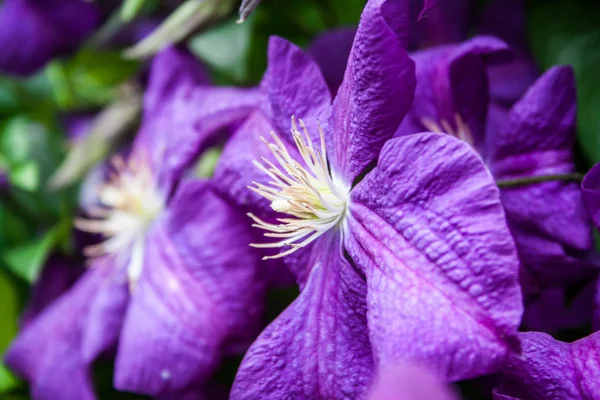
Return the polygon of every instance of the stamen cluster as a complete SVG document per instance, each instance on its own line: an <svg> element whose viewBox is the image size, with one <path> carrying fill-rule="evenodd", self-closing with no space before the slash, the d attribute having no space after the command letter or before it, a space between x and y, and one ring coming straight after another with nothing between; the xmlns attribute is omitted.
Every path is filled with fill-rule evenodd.
<svg viewBox="0 0 600 400"><path fill-rule="evenodd" d="M428 118L422 118L421 123L430 131L436 133L446 133L468 143L469 145L474 146L474 141L473 136L468 124L463 119L459 113L455 113L455 123L453 127L447 119L441 119L439 123L432 119Z"/></svg>
<svg viewBox="0 0 600 400"><path fill-rule="evenodd" d="M128 273L132 279L138 277L141 269L143 244L145 233L152 222L164 207L164 202L156 187L152 172L147 163L133 157L126 161L121 156L116 156L111 161L113 169L107 182L99 188L99 197L100 207L94 207L88 210L91 219L81 218L76 220L75 225L79 230L103 235L106 240L98 244L86 247L83 252L89 257L98 257L109 254L128 259Z"/></svg>
<svg viewBox="0 0 600 400"><path fill-rule="evenodd" d="M348 190L333 178L329 170L323 130L319 125L320 145L314 145L302 119L298 120L303 134L297 128L295 118L292 116L292 135L302 162L297 161L289 152L286 146L275 132L271 132L273 143L261 138L273 155L278 165L263 157L261 162L255 160L254 164L271 178L268 186L254 181L250 189L271 201L271 208L276 211L290 215L292 217L276 219L280 224L269 223L252 214L248 214L255 222L253 226L267 231L266 237L283 239L277 242L262 244L250 244L254 247L268 248L290 247L289 249L274 256L265 257L265 259L282 257L292 253L314 241L321 235L338 224L345 213L348 195Z"/></svg>

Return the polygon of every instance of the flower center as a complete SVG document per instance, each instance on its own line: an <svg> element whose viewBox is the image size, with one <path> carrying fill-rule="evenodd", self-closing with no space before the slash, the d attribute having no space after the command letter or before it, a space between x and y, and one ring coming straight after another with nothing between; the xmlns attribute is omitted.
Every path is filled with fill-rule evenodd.
<svg viewBox="0 0 600 400"><path fill-rule="evenodd" d="M143 263L144 237L151 224L164 207L164 201L158 191L149 166L139 158L130 157L128 161L124 161L120 156L115 156L111 161L114 171L107 182L99 188L99 197L100 207L94 207L88 210L92 219L80 218L75 221L76 227L83 231L100 234L104 236L106 240L98 244L84 248L84 254L91 258L99 257L105 255L113 255L117 257L117 261L125 263L130 283L134 283L140 276Z"/></svg>
<svg viewBox="0 0 600 400"><path fill-rule="evenodd" d="M270 201L272 210L290 215L292 217L276 219L280 224L267 223L253 214L247 214L256 222L252 226L268 231L263 236L282 239L276 242L263 244L250 244L258 248L271 248L288 247L290 248L274 256L263 257L263 259L279 258L288 255L309 244L341 221L346 211L349 190L329 172L323 131L319 125L320 145L313 145L303 120L299 120L304 135L297 129L296 120L293 116L291 132L300 155L302 159L302 163L293 158L282 141L275 132L270 132L275 142L271 143L261 137L279 165L277 165L263 157L262 162L254 161L255 165L271 178L268 186L255 182L249 188Z"/></svg>
<svg viewBox="0 0 600 400"><path fill-rule="evenodd" d="M439 123L432 119L428 118L422 118L421 123L430 131L436 133L445 133L455 137L466 142L473 147L474 143L473 137L470 129L468 125L457 112L455 115L454 127L445 119L441 119Z"/></svg>

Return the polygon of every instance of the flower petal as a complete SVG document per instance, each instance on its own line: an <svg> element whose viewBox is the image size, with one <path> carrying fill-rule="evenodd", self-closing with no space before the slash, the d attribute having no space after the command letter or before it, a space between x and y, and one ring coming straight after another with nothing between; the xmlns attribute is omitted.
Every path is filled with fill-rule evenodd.
<svg viewBox="0 0 600 400"><path fill-rule="evenodd" d="M248 208L262 216L268 215L273 213L270 207L270 202L247 188L254 182L268 183L268 176L253 164L253 160L260 160L262 156L271 160L272 155L260 137L268 138L269 133L273 128L269 120L261 112L256 111L245 121L226 144L216 168L213 182L218 191L233 203L241 207Z"/></svg>
<svg viewBox="0 0 600 400"><path fill-rule="evenodd" d="M433 399L440 400L457 400L456 395L447 387L442 382L437 376L427 369L414 365L403 364L395 367L387 368L379 373L369 393L368 400L429 400Z"/></svg>
<svg viewBox="0 0 600 400"><path fill-rule="evenodd" d="M53 400L58 398L68 400L80 400L94 399L93 391L89 368L91 363L84 360L81 353L82 321L89 309L91 299L97 294L105 272L102 268L86 272L72 288L44 310L38 317L31 321L17 337L5 354L5 363L12 369L30 382L33 398L40 400Z"/></svg>
<svg viewBox="0 0 600 400"><path fill-rule="evenodd" d="M521 297L517 279L518 261L514 245L506 224L497 189L489 173L476 153L465 143L443 134L422 133L391 140L384 146L377 166L352 190L349 211L346 247L357 267L365 272L368 285L368 313L371 342L376 356L383 365L414 361L430 366L450 380L465 379L495 371L513 344L522 313Z"/></svg>
<svg viewBox="0 0 600 400"><path fill-rule="evenodd" d="M155 56L152 61L148 86L144 95L144 106L145 114L151 114L157 112L176 94L180 87L204 85L209 84L209 79L208 74L204 66L193 55L186 51L176 47L167 47Z"/></svg>
<svg viewBox="0 0 600 400"><path fill-rule="evenodd" d="M501 60L509 54L508 46L499 39L488 36L479 36L461 44L445 46L411 54L416 66L417 85L413 105L407 117L400 126L395 136L399 136L429 130L422 120L427 119L442 127L445 120L454 130L458 129L456 120L458 115L469 128L471 138L464 139L472 142L476 148L481 149L483 144L487 111L489 103L487 65L490 61Z"/></svg>
<svg viewBox="0 0 600 400"><path fill-rule="evenodd" d="M278 400L286 398L311 399L353 399L361 397L372 377L372 359L366 324L365 284L354 271L341 254L339 235L327 234L316 241L311 256L312 271L306 285L296 300L272 323L263 332L250 348L242 362L231 392L231 400L250 399Z"/></svg>
<svg viewBox="0 0 600 400"><path fill-rule="evenodd" d="M297 46L281 38L273 36L269 41L268 58L268 67L262 85L268 99L268 104L264 114L270 116L275 130L281 137L290 143L294 143L291 133L291 117L294 116L304 121L313 140L317 143L319 142L317 120L326 132L329 119L331 100L330 92L318 65Z"/></svg>
<svg viewBox="0 0 600 400"><path fill-rule="evenodd" d="M57 255L53 255L45 265L41 275L32 290L27 308L23 313L21 317L21 323L22 327L26 326L49 305L51 304L72 286L82 274L85 270L66 259Z"/></svg>
<svg viewBox="0 0 600 400"><path fill-rule="evenodd" d="M576 103L575 82L571 67L559 66L550 69L535 83L518 103L512 108L504 125L495 134L488 137L489 165L497 181L536 176L573 173L575 169L573 157L573 148L575 137ZM525 230L536 234L546 240L553 240L564 246L580 251L592 249L590 221L581 199L581 191L575 182L558 181L501 189L502 201L511 224L521 224ZM521 238L516 237L518 248Z"/></svg>
<svg viewBox="0 0 600 400"><path fill-rule="evenodd" d="M82 317L83 329L81 348L82 357L87 362L91 363L100 355L115 348L121 331L128 303L130 299L126 277L121 269L114 273L115 265L107 259L108 263L95 263L92 268L105 270L103 279L98 284L97 294L91 299L85 316Z"/></svg>
<svg viewBox="0 0 600 400"><path fill-rule="evenodd" d="M188 54L175 49L168 49L157 55L151 70L151 83L144 100L144 111L143 124L134 144L134 152L146 157L158 177L159 185L163 191L169 192L182 173L202 150L216 140L216 134L222 129L247 117L256 106L260 96L257 89L215 88L203 84L202 66Z"/></svg>
<svg viewBox="0 0 600 400"><path fill-rule="evenodd" d="M245 216L240 214L212 191L208 182L192 181L180 186L171 204L168 215L153 230L145 244L145 263L141 277L135 285L121 336L116 361L115 388L159 397L193 387L201 387L219 363L223 353L247 342L257 331L262 306L263 286L260 280L259 256L247 248L251 238Z"/></svg>
<svg viewBox="0 0 600 400"><path fill-rule="evenodd" d="M596 226L600 227L600 164L596 164L586 175L582 183L582 195L587 209Z"/></svg>
<svg viewBox="0 0 600 400"><path fill-rule="evenodd" d="M0 32L0 45L3 50L0 54L0 71L11 74L25 76L33 73L42 67L53 57L62 55L75 49L96 27L100 21L100 15L97 6L80 0L33 1L29 0L5 0L0 9L0 24L3 28Z"/></svg>
<svg viewBox="0 0 600 400"><path fill-rule="evenodd" d="M522 346L521 355L512 355L502 370L503 375L508 379L509 383L528 395L528 399L536 400L549 399L594 399L600 392L600 362L600 334L596 333L570 344L558 341L546 334L535 332L519 333Z"/></svg>
<svg viewBox="0 0 600 400"><path fill-rule="evenodd" d="M448 43L454 43L462 41L466 38L471 12L471 0L455 0L451 1L443 0L437 1L437 4L431 5L431 1L411 1L411 17L413 22L411 25L411 44L413 48L415 47L421 49ZM425 11L425 18L421 17Z"/></svg>
<svg viewBox="0 0 600 400"><path fill-rule="evenodd" d="M370 0L364 9L350 55L343 82L333 105L333 133L334 153L330 161L333 172L349 184L375 160L385 141L392 137L412 103L415 84L414 64L409 58L404 48L407 40L409 23L408 0Z"/></svg>
<svg viewBox="0 0 600 400"><path fill-rule="evenodd" d="M320 68L332 94L335 96L343 80L344 74L347 64L348 58L356 32L356 28L337 28L326 32L315 39L308 50L308 54L313 58Z"/></svg>

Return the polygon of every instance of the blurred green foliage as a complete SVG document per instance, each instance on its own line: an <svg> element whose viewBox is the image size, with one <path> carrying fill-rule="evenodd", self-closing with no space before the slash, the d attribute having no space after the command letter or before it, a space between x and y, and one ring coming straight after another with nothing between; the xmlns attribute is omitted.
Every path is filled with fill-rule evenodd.
<svg viewBox="0 0 600 400"><path fill-rule="evenodd" d="M573 66L576 75L578 96L578 132L581 148L589 163L595 163L600 162L600 75L597 70L600 63L600 3L583 0L530 0L528 4L527 22L531 47L538 62L545 69L558 64L568 64Z"/></svg>

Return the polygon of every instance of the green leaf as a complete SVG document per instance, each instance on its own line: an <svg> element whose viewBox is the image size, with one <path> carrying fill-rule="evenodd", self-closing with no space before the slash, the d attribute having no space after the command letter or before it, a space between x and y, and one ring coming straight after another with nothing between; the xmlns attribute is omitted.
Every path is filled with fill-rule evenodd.
<svg viewBox="0 0 600 400"><path fill-rule="evenodd" d="M10 180L12 184L23 189L28 191L32 191L38 188L40 183L40 174L38 166L35 162L28 162L17 166L10 171Z"/></svg>
<svg viewBox="0 0 600 400"><path fill-rule="evenodd" d="M569 64L573 66L576 75L578 96L578 136L582 150L589 162L594 163L600 162L600 103L600 75L597 70L600 60L600 23L600 4L581 0L533 0L528 3L528 22L530 43L537 60L544 69L559 64Z"/></svg>
<svg viewBox="0 0 600 400"><path fill-rule="evenodd" d="M10 270L20 277L31 283L35 282L43 266L54 247L69 233L70 225L70 221L66 220L57 225L40 237L23 244L5 250L2 256L4 262Z"/></svg>
<svg viewBox="0 0 600 400"><path fill-rule="evenodd" d="M243 24L238 24L234 18L228 21L192 38L188 44L192 52L207 64L221 74L228 76L233 81L243 81L247 79L248 71L248 56L253 18L251 18Z"/></svg>
<svg viewBox="0 0 600 400"><path fill-rule="evenodd" d="M104 105L113 100L117 93L117 87L122 83L131 78L139 69L139 62L122 58L118 51L101 51L84 48L72 59L65 61L55 61L46 68L46 73L52 85L54 94L57 102L61 108L69 110L74 109L82 109Z"/></svg>
<svg viewBox="0 0 600 400"><path fill-rule="evenodd" d="M147 0L125 0L121 8L120 15L121 19L125 22L129 22L139 15L143 8Z"/></svg>
<svg viewBox="0 0 600 400"><path fill-rule="evenodd" d="M0 325L0 355L4 352L18 331L18 321L21 304L18 290L16 289L16 285L5 271L0 270L0 321L3 321ZM0 393L5 392L19 386L20 382L0 361Z"/></svg>
<svg viewBox="0 0 600 400"><path fill-rule="evenodd" d="M15 375L0 361L0 393L6 392L14 389L20 386L22 384Z"/></svg>

